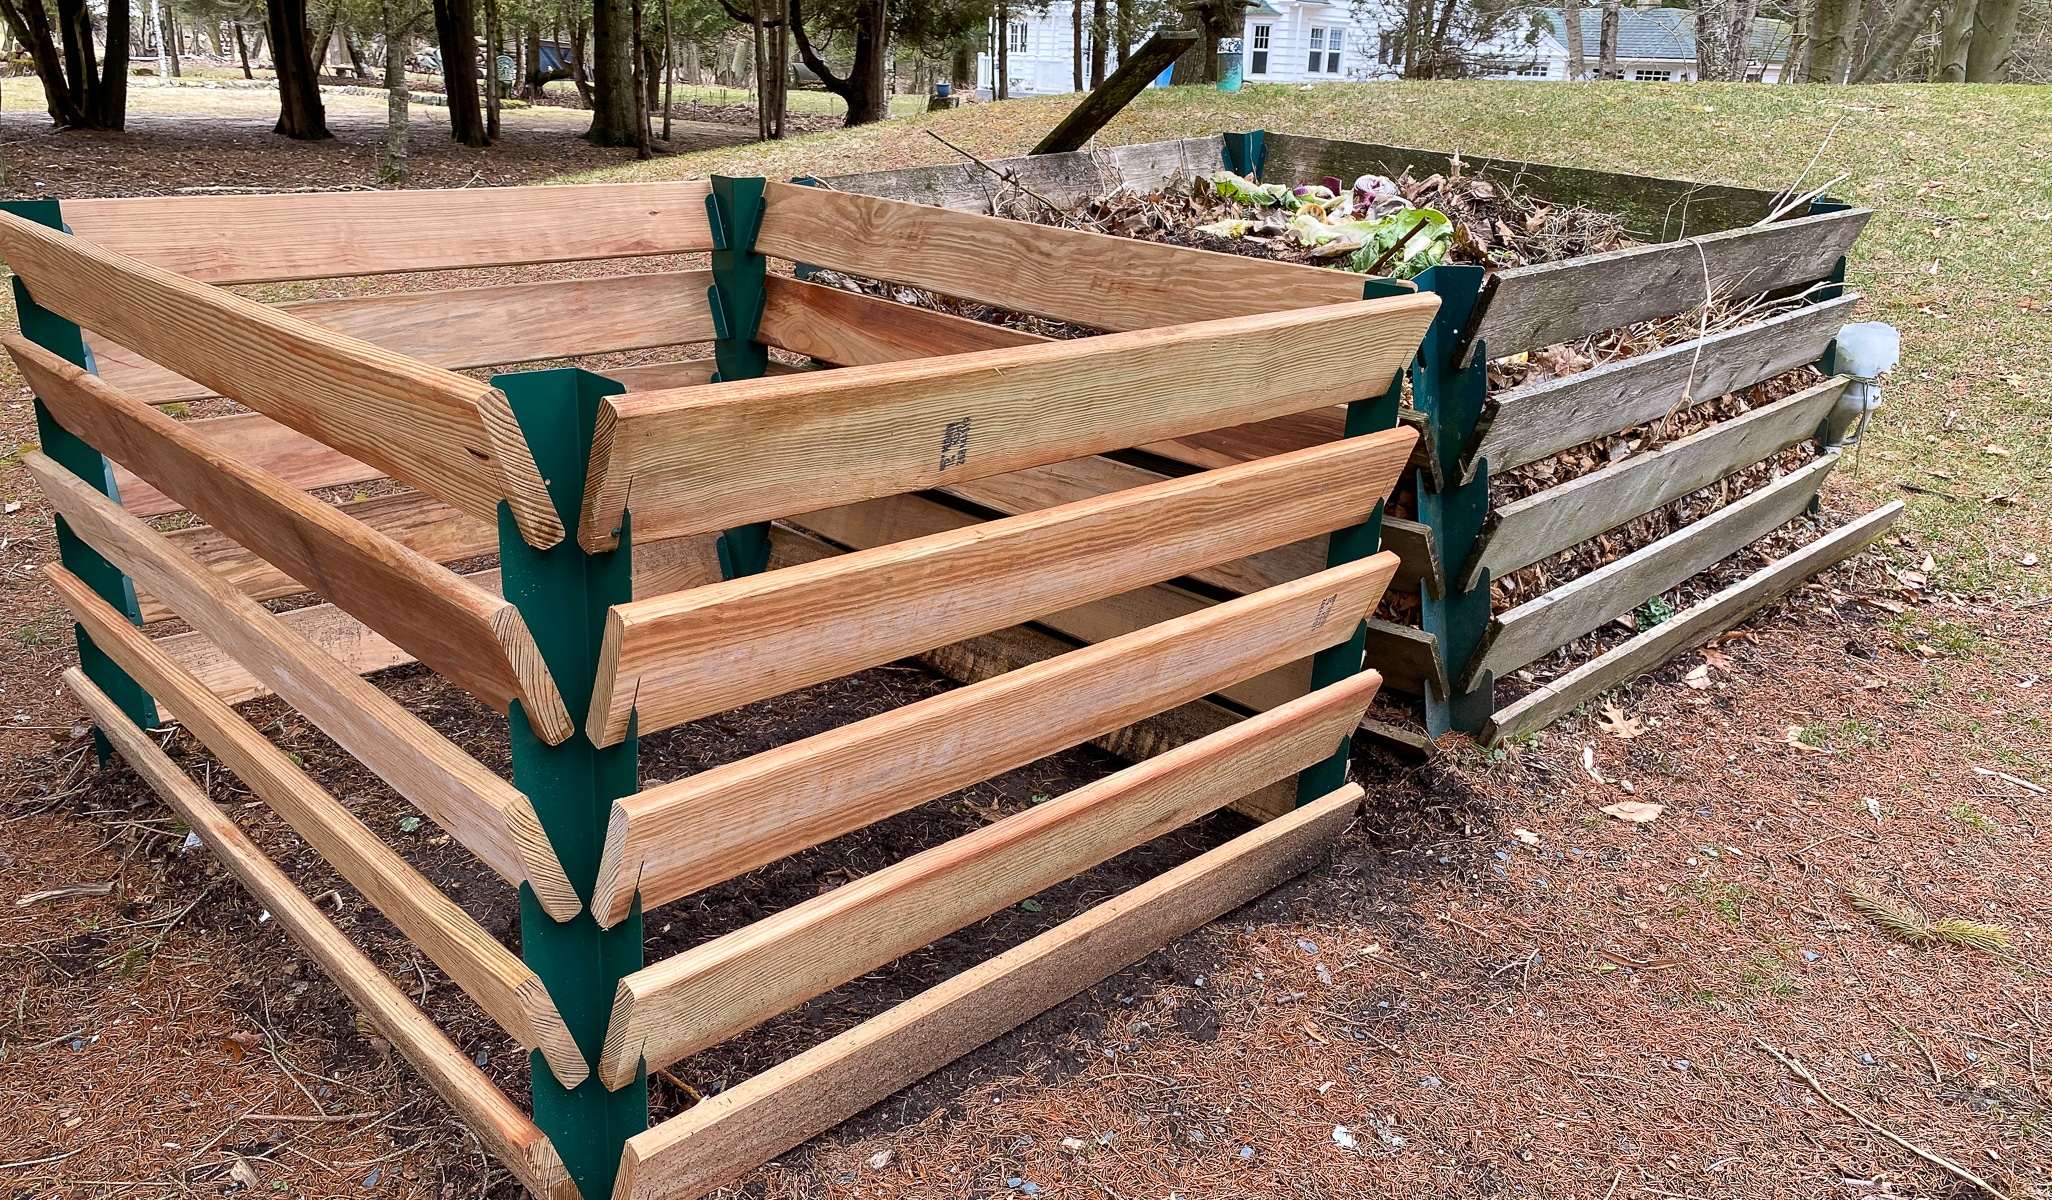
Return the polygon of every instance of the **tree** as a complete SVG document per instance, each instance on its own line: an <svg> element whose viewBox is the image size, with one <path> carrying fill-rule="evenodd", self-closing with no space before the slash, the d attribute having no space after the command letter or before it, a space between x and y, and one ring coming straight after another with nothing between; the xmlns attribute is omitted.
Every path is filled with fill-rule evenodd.
<svg viewBox="0 0 2052 1200"><path fill-rule="evenodd" d="M1580 81L1587 78L1585 48L1583 32L1583 10L1578 0L1570 0L1563 10L1564 22L1563 38L1567 52L1567 78L1571 81Z"/></svg>
<svg viewBox="0 0 2052 1200"><path fill-rule="evenodd" d="M1621 15L1621 0L1603 0L1600 32L1598 78L1606 80L1613 80L1621 78L1622 73L1618 65L1618 38Z"/></svg>
<svg viewBox="0 0 2052 1200"><path fill-rule="evenodd" d="M593 79L587 99L593 111L593 121L585 136L594 145L626 147L638 145L636 79L632 0L593 0L592 53Z"/></svg>
<svg viewBox="0 0 2052 1200"><path fill-rule="evenodd" d="M405 64L411 42L430 17L428 7L417 0L381 0L379 12L380 30L385 46L383 77L388 99L388 119L385 144L379 175L381 181L403 186L410 181L407 160L410 94L405 72Z"/></svg>
<svg viewBox="0 0 2052 1200"><path fill-rule="evenodd" d="M1107 55L1111 38L1110 19L1104 0L1092 0L1092 29L1090 55L1090 87L1095 88L1103 84L1107 71Z"/></svg>
<svg viewBox="0 0 2052 1200"><path fill-rule="evenodd" d="M1865 83L1878 77L1885 78L1892 74L1897 60L1921 30L1928 25L1940 0L1902 0L1897 9L1891 13L1868 56L1851 74L1850 83Z"/></svg>
<svg viewBox="0 0 2052 1200"><path fill-rule="evenodd" d="M1972 83L2003 83L2010 82L2021 6L2018 0L1980 0L1974 12L1972 36L1965 63L1965 81Z"/></svg>
<svg viewBox="0 0 2052 1200"><path fill-rule="evenodd" d="M312 141L325 140L333 136L327 127L311 51L305 0L266 0L268 30L280 95L281 113L274 131L297 140Z"/></svg>
<svg viewBox="0 0 2052 1200"><path fill-rule="evenodd" d="M830 92L841 98L848 108L845 124L850 127L885 120L888 115L885 76L889 30L889 10L887 0L832 0L815 9L815 18L825 17L828 25L852 33L853 51L846 75L835 76L808 31L801 0L789 0L788 13L795 45L804 64Z"/></svg>
<svg viewBox="0 0 2052 1200"><path fill-rule="evenodd" d="M108 6L106 26L106 52L97 62L94 55L93 12L86 0L58 0L55 28L42 0L0 0L0 12L16 40L28 49L44 87L46 108L58 129L122 130L125 124L126 60L130 38L130 14L126 0ZM61 54L56 43L60 36L64 45Z"/></svg>
<svg viewBox="0 0 2052 1200"><path fill-rule="evenodd" d="M1861 22L1862 0L1816 0L1814 30L1809 48L1809 59L1805 73L1810 82L1832 84L1843 83L1852 67L1853 47Z"/></svg>
<svg viewBox="0 0 2052 1200"><path fill-rule="evenodd" d="M1970 44L1973 34L1976 5L1975 0L1945 0L1941 15L1941 33L1937 68L1934 78L1939 83L1960 83L1966 80Z"/></svg>
<svg viewBox="0 0 2052 1200"><path fill-rule="evenodd" d="M446 101L453 139L467 146L481 148L489 143L480 103L477 74L476 19L473 0L433 0L433 14L445 85Z"/></svg>

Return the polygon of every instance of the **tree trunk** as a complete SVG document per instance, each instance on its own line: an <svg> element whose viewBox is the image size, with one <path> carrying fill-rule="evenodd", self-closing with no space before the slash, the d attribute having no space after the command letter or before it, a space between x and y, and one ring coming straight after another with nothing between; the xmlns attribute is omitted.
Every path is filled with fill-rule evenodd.
<svg viewBox="0 0 2052 1200"><path fill-rule="evenodd" d="M1083 0L1070 0L1072 9L1072 90L1079 92L1085 90L1085 82Z"/></svg>
<svg viewBox="0 0 2052 1200"><path fill-rule="evenodd" d="M1622 77L1618 64L1618 36L1621 17L1621 0L1603 0L1601 24L1600 28L1598 78L1606 80L1614 80Z"/></svg>
<svg viewBox="0 0 2052 1200"><path fill-rule="evenodd" d="M484 56L485 116L485 134L487 143L497 143L501 134L500 83L497 63L503 38L498 0L484 0L486 31L486 44Z"/></svg>
<svg viewBox="0 0 2052 1200"><path fill-rule="evenodd" d="M676 48L671 18L672 0L663 0L663 31L664 49L662 109L663 113L662 138L666 144L671 140L672 124L673 91L677 65Z"/></svg>
<svg viewBox="0 0 2052 1200"><path fill-rule="evenodd" d="M833 75L805 32L800 0L790 0L786 16L801 59L830 92L842 98L848 109L845 124L850 127L884 120L889 115L884 83L888 48L888 19L887 0L857 0L854 11L854 53L849 73L845 78Z"/></svg>
<svg viewBox="0 0 2052 1200"><path fill-rule="evenodd" d="M404 186L410 181L407 160L408 147L410 94L405 74L404 34L397 29L392 0L381 0L381 12L386 42L385 66L383 76L388 98L388 119L383 155L379 175L381 182Z"/></svg>
<svg viewBox="0 0 2052 1200"><path fill-rule="evenodd" d="M337 12L331 11L313 48L311 58L316 77L323 74L328 63L329 50L338 17Z"/></svg>
<svg viewBox="0 0 2052 1200"><path fill-rule="evenodd" d="M182 77L180 40L177 33L176 16L171 6L167 5L161 9L159 35L168 53L169 75L174 78ZM67 53L71 49L67 43Z"/></svg>
<svg viewBox="0 0 2052 1200"><path fill-rule="evenodd" d="M1694 33L1696 44L1696 75L1699 80L1716 80L1724 78L1722 22L1722 9L1736 0L1698 0L1693 16Z"/></svg>
<svg viewBox="0 0 2052 1200"><path fill-rule="evenodd" d="M1973 18L1973 32L1966 59L1965 80L1972 83L2006 83L2010 80L2020 8L2019 0L1980 0Z"/></svg>
<svg viewBox="0 0 2052 1200"><path fill-rule="evenodd" d="M581 15L573 22L572 39L572 79L586 108L595 110L595 91L587 71L588 27Z"/></svg>
<svg viewBox="0 0 2052 1200"><path fill-rule="evenodd" d="M82 0L58 0L55 29L41 0L0 0L0 11L8 29L29 54L44 85L46 108L58 129L123 130L127 83L126 60L131 34L130 10L126 3L108 5L105 56L94 57L93 10Z"/></svg>
<svg viewBox="0 0 2052 1200"><path fill-rule="evenodd" d="M1897 59L1930 19L1940 0L1902 0L1901 6L1892 16L1877 39L1872 51L1851 76L1851 83L1864 83L1891 74Z"/></svg>
<svg viewBox="0 0 2052 1200"><path fill-rule="evenodd" d="M1934 81L1942 83L1961 83L1966 81L1970 42L1973 36L1976 11L1976 0L1944 0L1940 44Z"/></svg>
<svg viewBox="0 0 2052 1200"><path fill-rule="evenodd" d="M532 103L542 100L544 79L541 64L541 31L538 21L531 21L526 25L523 39L525 64L523 96Z"/></svg>
<svg viewBox="0 0 2052 1200"><path fill-rule="evenodd" d="M1101 85L1106 77L1108 51L1111 38L1110 15L1106 8L1106 0L1092 0L1092 35L1090 51L1090 85L1093 89Z"/></svg>
<svg viewBox="0 0 2052 1200"><path fill-rule="evenodd" d="M653 158L649 128L648 75L646 49L644 35L644 16L642 0L631 0L632 61L633 71L632 82L634 90L634 145L638 161Z"/></svg>
<svg viewBox="0 0 2052 1200"><path fill-rule="evenodd" d="M1722 63L1726 73L1721 78L1735 82L1743 82L1748 74L1752 36L1760 0L1725 0L1722 35L1724 40Z"/></svg>
<svg viewBox="0 0 2052 1200"><path fill-rule="evenodd" d="M474 0L433 0L433 11L452 138L470 147L481 148L489 143L478 90Z"/></svg>
<svg viewBox="0 0 2052 1200"><path fill-rule="evenodd" d="M1116 0L1115 11L1116 40L1118 51L1118 62L1121 66L1133 53L1136 44L1134 0Z"/></svg>
<svg viewBox="0 0 2052 1200"><path fill-rule="evenodd" d="M1009 99L1009 67L1010 13L1005 0L999 0L997 7L998 36L994 63L993 96L999 100Z"/></svg>
<svg viewBox="0 0 2052 1200"><path fill-rule="evenodd" d="M1567 54L1567 78L1571 81L1580 81L1587 78L1585 47L1583 33L1583 10L1578 0L1571 0L1562 10L1564 28L1562 32Z"/></svg>
<svg viewBox="0 0 2052 1200"><path fill-rule="evenodd" d="M632 0L593 0L593 81L590 98L594 117L585 138L599 146L633 146L637 144Z"/></svg>
<svg viewBox="0 0 2052 1200"><path fill-rule="evenodd" d="M274 131L297 140L316 141L330 138L311 53L309 32L307 28L305 0L266 0L269 36L280 93L281 113Z"/></svg>
<svg viewBox="0 0 2052 1200"><path fill-rule="evenodd" d="M1817 0L1814 30L1807 75L1810 82L1825 84L1844 83L1851 66L1852 49L1860 24L1862 0Z"/></svg>
<svg viewBox="0 0 2052 1200"><path fill-rule="evenodd" d="M232 24L232 30L239 61L245 80L253 80L253 74L250 64L250 54L242 24L238 21Z"/></svg>
<svg viewBox="0 0 2052 1200"><path fill-rule="evenodd" d="M341 30L345 51L350 60L353 73L360 79L369 79L369 69L358 41L346 26Z"/></svg>

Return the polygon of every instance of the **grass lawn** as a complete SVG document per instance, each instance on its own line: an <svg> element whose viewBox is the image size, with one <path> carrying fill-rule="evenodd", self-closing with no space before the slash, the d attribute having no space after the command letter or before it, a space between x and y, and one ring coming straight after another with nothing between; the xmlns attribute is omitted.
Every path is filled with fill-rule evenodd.
<svg viewBox="0 0 2052 1200"><path fill-rule="evenodd" d="M1251 87L1235 95L1197 88L1150 90L1104 132L1106 143L1138 142L1257 128L1771 188L1787 186L1817 154L1812 184L1844 174L1836 193L1878 211L1854 254L1850 280L1869 297L1862 317L1891 321L1904 332L1905 352L1869 446L1832 484L1874 504L1900 497L1909 501L1908 533L1937 560L1940 586L2019 598L2046 595L2045 567L2023 567L2028 555L2052 565L2046 514L2052 503L2052 447L2041 431L2052 412L2052 371L2044 350L2052 319L2052 89L2024 87L1861 87L1420 82ZM943 162L956 157L926 129L984 157L1023 153L1072 103L1066 96L969 107L871 127L683 156L606 171L605 178L669 178L711 173L823 174Z"/></svg>

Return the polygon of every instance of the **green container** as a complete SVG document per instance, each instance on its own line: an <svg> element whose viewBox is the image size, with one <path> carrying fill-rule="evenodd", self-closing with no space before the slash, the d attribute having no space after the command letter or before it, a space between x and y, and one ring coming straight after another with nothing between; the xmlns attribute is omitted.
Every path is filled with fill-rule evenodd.
<svg viewBox="0 0 2052 1200"><path fill-rule="evenodd" d="M1234 92L1241 90L1243 81L1243 53L1239 51L1222 51L1218 54L1220 74L1217 89L1221 91Z"/></svg>

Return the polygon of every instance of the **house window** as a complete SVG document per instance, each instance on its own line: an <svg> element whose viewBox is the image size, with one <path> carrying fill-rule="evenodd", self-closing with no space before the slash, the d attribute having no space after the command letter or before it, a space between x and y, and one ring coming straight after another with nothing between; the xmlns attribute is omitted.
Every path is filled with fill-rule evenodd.
<svg viewBox="0 0 2052 1200"><path fill-rule="evenodd" d="M1340 74L1343 43L1343 29L1331 29L1328 34L1327 48L1326 73Z"/></svg>
<svg viewBox="0 0 2052 1200"><path fill-rule="evenodd" d="M1008 49L1015 53L1025 53L1028 49L1029 24L1021 21L1010 23L1008 27Z"/></svg>
<svg viewBox="0 0 2052 1200"><path fill-rule="evenodd" d="M1550 65L1543 63L1531 63L1519 67L1510 72L1514 77L1525 78L1547 78L1550 74Z"/></svg>
<svg viewBox="0 0 2052 1200"><path fill-rule="evenodd" d="M1325 28L1321 27L1311 27L1309 37L1309 53L1307 71L1314 74L1320 72L1324 53Z"/></svg>
<svg viewBox="0 0 2052 1200"><path fill-rule="evenodd" d="M1670 82L1674 73L1670 70L1634 69L1632 76L1633 81L1646 82Z"/></svg>
<svg viewBox="0 0 2052 1200"><path fill-rule="evenodd" d="M1250 74L1262 75L1267 73L1272 30L1272 26L1268 24L1257 24L1252 27L1250 68Z"/></svg>

